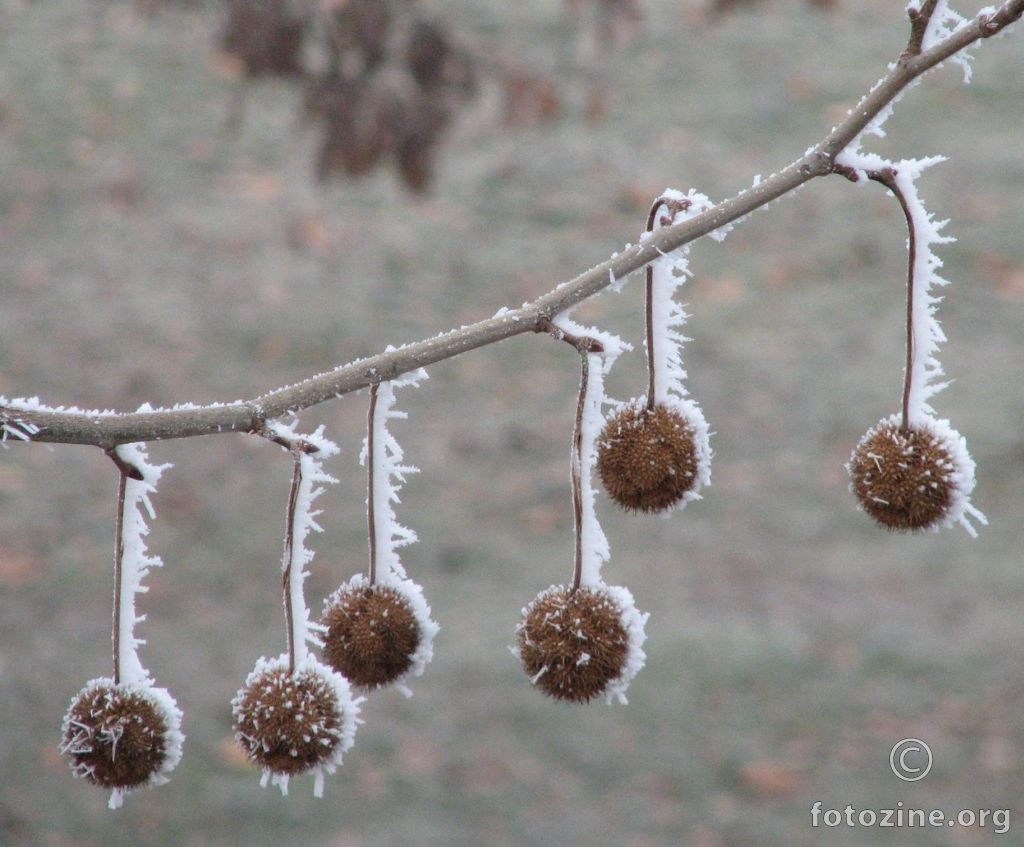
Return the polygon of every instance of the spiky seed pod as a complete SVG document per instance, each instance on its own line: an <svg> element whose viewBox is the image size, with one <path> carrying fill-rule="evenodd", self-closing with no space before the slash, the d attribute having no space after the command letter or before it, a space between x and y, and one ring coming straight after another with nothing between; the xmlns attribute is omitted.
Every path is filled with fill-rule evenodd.
<svg viewBox="0 0 1024 847"><path fill-rule="evenodd" d="M622 407L609 418L597 440L597 470L608 495L623 508L648 512L661 512L676 506L699 484L702 459L698 444L696 428L677 408L661 403L650 410L642 403L635 402Z"/></svg>
<svg viewBox="0 0 1024 847"><path fill-rule="evenodd" d="M643 629L647 616L637 612L628 591L605 586L572 590L564 586L553 586L540 594L523 611L523 619L516 628L517 651L527 675L543 692L557 699L581 703L602 696L620 695L643 663L644 657L641 645L644 638Z"/></svg>
<svg viewBox="0 0 1024 847"><path fill-rule="evenodd" d="M321 623L325 629L323 655L328 664L356 685L368 689L377 688L395 682L411 670L423 637L420 622L408 597L393 586L357 582L343 586L330 599Z"/></svg>
<svg viewBox="0 0 1024 847"><path fill-rule="evenodd" d="M935 421L902 429L900 417L895 415L881 421L864 435L854 450L846 467L851 477L851 487L862 509L883 526L891 530L912 531L924 530L951 523L961 518L973 483L973 463L967 455L961 439L956 433Z"/></svg>
<svg viewBox="0 0 1024 847"><path fill-rule="evenodd" d="M352 743L357 720L358 704L351 697L347 681L309 656L293 673L289 671L287 655L274 660L261 659L233 700L232 706L236 739L249 759L264 769L285 791L288 777L312 770L332 772Z"/></svg>
<svg viewBox="0 0 1024 847"><path fill-rule="evenodd" d="M115 790L112 806L121 793L149 785L161 784L180 759L182 736L179 730L181 714L165 691L138 685L115 684L109 677L91 680L72 701L63 721L61 752L68 756L73 774L101 787Z"/></svg>

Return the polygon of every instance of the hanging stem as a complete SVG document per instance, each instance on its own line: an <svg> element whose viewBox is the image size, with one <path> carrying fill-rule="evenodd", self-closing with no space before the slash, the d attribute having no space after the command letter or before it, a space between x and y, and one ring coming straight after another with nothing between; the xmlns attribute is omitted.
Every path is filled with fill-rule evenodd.
<svg viewBox="0 0 1024 847"><path fill-rule="evenodd" d="M292 447L294 462L294 468L287 510L286 528L284 550L283 587L289 663L289 673L294 674L296 667L296 641L294 629L294 613L291 588L291 581L293 562L294 528L298 495L302 479L301 461L302 451L298 445Z"/></svg>
<svg viewBox="0 0 1024 847"><path fill-rule="evenodd" d="M375 585L377 573L377 550L375 504L375 477L374 462L375 440L374 435L377 401L379 384L375 383L370 388L370 401L368 413L367 434L367 507L368 544L369 552L369 570L368 577L370 586Z"/></svg>
<svg viewBox="0 0 1024 847"><path fill-rule="evenodd" d="M645 266L645 291L646 303L645 312L648 382L646 409L649 413L654 410L656 403L656 359L653 302L654 268L655 261ZM658 210L664 206L669 213L658 222L662 226L671 225L676 214L691 207L690 201L673 197L659 196L651 206L646 225L646 233L653 232Z"/></svg>
<svg viewBox="0 0 1024 847"><path fill-rule="evenodd" d="M906 198L896 181L896 171L889 167L875 171L865 171L866 177L883 185L891 191L898 201L906 219L908 231L908 257L906 313L906 348L904 380L901 409L901 430L905 432L910 429L910 403L913 385L912 372L915 357L914 314L915 272L917 250L916 241L916 230L913 216ZM854 182L858 181L859 177L856 169L842 165L834 165L833 171ZM929 2L925 8L933 8L934 4Z"/></svg>
<svg viewBox="0 0 1024 847"><path fill-rule="evenodd" d="M583 423L590 377L589 366L589 353L603 353L605 348L601 342L594 338L569 332L555 324L549 319L545 318L539 323L538 330L547 332L557 339L568 343L577 350L581 358L581 381L574 425L571 460L571 481L573 505L575 545L574 560L574 570L571 592L575 592L580 587L582 576L583 555L582 544L583 507L582 480L583 452Z"/></svg>
<svg viewBox="0 0 1024 847"><path fill-rule="evenodd" d="M573 505L575 545L574 558L574 570L571 591L575 592L580 586L582 573L582 534L583 514L582 481L583 449L582 430L586 399L589 383L589 354L584 349L579 349L581 360L581 380L573 434L573 451L571 461L571 478Z"/></svg>
<svg viewBox="0 0 1024 847"><path fill-rule="evenodd" d="M115 576L112 631L113 675L114 684L118 685L121 681L121 604L123 573L124 543L123 537L124 521L124 512L126 500L127 475L122 468L119 477L115 531L114 576Z"/></svg>
<svg viewBox="0 0 1024 847"><path fill-rule="evenodd" d="M112 645L113 677L115 685L121 682L121 637L124 543L124 515L126 504L127 481L129 478L140 481L144 478L140 469L122 457L114 447L104 451L117 467L119 474L115 528L114 571L114 595L112 620Z"/></svg>
<svg viewBox="0 0 1024 847"><path fill-rule="evenodd" d="M870 178L886 186L896 197L904 213L908 229L908 257L906 313L906 347L905 368L901 414L901 429L905 432L910 429L909 411L912 388L912 372L915 355L914 314L914 297L916 254L916 230L913 217L908 203L895 178L895 171L889 167L881 171L868 173Z"/></svg>
<svg viewBox="0 0 1024 847"><path fill-rule="evenodd" d="M645 295L646 299L645 314L648 380L647 402L646 407L648 411L653 411L655 404L656 382L655 369L655 347L653 325L653 262L645 266ZM647 221L646 232L653 232L654 224L657 211L665 201L660 196L653 204L650 209Z"/></svg>

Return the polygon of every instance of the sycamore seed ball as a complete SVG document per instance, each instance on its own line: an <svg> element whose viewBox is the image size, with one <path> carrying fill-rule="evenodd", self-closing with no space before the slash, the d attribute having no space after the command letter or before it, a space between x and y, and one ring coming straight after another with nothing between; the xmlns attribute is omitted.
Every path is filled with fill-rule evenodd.
<svg viewBox="0 0 1024 847"><path fill-rule="evenodd" d="M659 512L667 510L678 504L698 484L700 460L695 428L677 409L660 403L649 411L644 404L630 404L612 415L606 423L597 441L597 470L608 495L623 508L648 512Z"/></svg>
<svg viewBox="0 0 1024 847"><path fill-rule="evenodd" d="M345 719L335 686L321 673L314 668L305 668L291 674L286 666L271 666L249 678L232 702L236 739L249 759L271 773L282 776L290 776L308 771L335 758L339 745L343 745Z"/></svg>
<svg viewBox="0 0 1024 847"><path fill-rule="evenodd" d="M423 635L412 604L401 591L386 585L359 584L340 590L320 622L325 628L323 656L326 662L355 685L369 689L384 686L396 681L412 668L415 654L420 645Z"/></svg>
<svg viewBox="0 0 1024 847"><path fill-rule="evenodd" d="M883 526L891 530L914 531L933 528L946 518L955 500L960 479L953 453L945 440L926 426L914 426L904 430L897 420L886 419L865 434L853 452L847 467L851 477L851 487L863 510Z"/></svg>
<svg viewBox="0 0 1024 847"><path fill-rule="evenodd" d="M599 589L581 588L574 590L560 586L541 593L524 611L524 618L516 630L518 649L524 669L536 685L546 694L557 699L582 703L606 693L610 684L622 676L627 664L630 634L623 622L622 610L614 598Z"/></svg>
<svg viewBox="0 0 1024 847"><path fill-rule="evenodd" d="M149 783L163 768L170 754L169 725L164 710L141 690L103 680L85 687L72 702L64 720L61 752L68 756L70 766L75 775L103 788L114 789L134 789Z"/></svg>

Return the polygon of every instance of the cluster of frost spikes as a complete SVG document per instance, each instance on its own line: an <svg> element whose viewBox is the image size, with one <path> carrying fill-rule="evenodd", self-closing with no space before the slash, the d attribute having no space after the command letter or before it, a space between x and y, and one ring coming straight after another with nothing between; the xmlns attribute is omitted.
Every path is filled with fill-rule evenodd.
<svg viewBox="0 0 1024 847"><path fill-rule="evenodd" d="M693 488L685 494L676 508L682 508L689 502L700 498L700 489L710 484L712 454L709 427L700 407L689 394L685 386L687 374L682 361L682 345L690 340L679 331L689 317L684 308L674 300L675 293L692 275L689 269L689 245L684 245L652 262L651 310L652 334L656 354L654 358L655 403L676 408L693 429L697 456L697 480ZM667 202L676 201L681 207L670 222L675 224L702 213L713 205L707 196L693 189L686 193L666 188L660 199ZM656 218L655 231L662 225Z"/></svg>
<svg viewBox="0 0 1024 847"><path fill-rule="evenodd" d="M913 428L927 428L947 435L947 446L956 453L963 482L956 505L943 525L958 522L974 537L977 533L970 519L987 524L984 514L970 504L969 495L974 486L974 463L967 451L965 441L946 421L937 419L930 400L948 384L937 355L940 344L947 340L936 316L937 306L941 299L933 293L933 288L949 285L949 281L937 274L943 263L933 250L934 245L952 243L955 239L941 233L948 221L936 219L924 206L917 189L916 180L928 168L946 159L942 156L891 162L877 155L845 151L836 159L840 163L862 173L889 170L908 210L915 241L914 265L911 271L913 285L911 334L913 355L910 364L910 388L907 400L907 424Z"/></svg>
<svg viewBox="0 0 1024 847"><path fill-rule="evenodd" d="M964 17L949 7L948 0L939 0L931 17L922 42L922 49L927 50L939 44L962 28L970 23L970 19ZM970 83L972 74L971 62L972 58L964 49L953 56L952 60L962 67L965 83ZM920 12L921 0L910 0L907 7L908 12ZM990 14L994 11L994 7L985 7L979 11L978 16Z"/></svg>
<svg viewBox="0 0 1024 847"><path fill-rule="evenodd" d="M121 519L121 591L117 598L119 627L118 636L118 686L126 691L133 691L147 698L162 713L167 729L164 737L165 751L163 763L145 784L154 786L168 782L168 775L180 761L185 736L180 731L182 713L175 700L165 688L157 687L139 659L138 647L146 642L135 635L136 625L145 621L145 615L137 613L135 597L148 591L143 581L150 568L163 566L161 558L148 552L145 539L149 531L148 521L156 518L150 496L155 493L161 476L171 465L167 463L158 465L150 464L145 444L133 443L119 446L114 449L121 460L138 471L142 479L125 478L125 493ZM131 789L113 788L108 806L114 810L122 805L124 796ZM90 681L78 696L97 686L114 686L114 680L103 678Z"/></svg>
<svg viewBox="0 0 1024 847"><path fill-rule="evenodd" d="M372 496L376 530L376 553L379 578L405 579L406 575L398 553L399 548L415 543L418 539L416 532L398 523L392 504L400 503L399 492L407 474L417 473L419 469L403 463L404 451L388 429L388 420L405 419L407 414L394 408L396 402L395 389L410 386L416 386L428 377L426 371L420 369L400 378L379 384L373 426L374 453L373 458L374 490L367 495ZM368 437L363 443L359 461L365 466L369 458Z"/></svg>
<svg viewBox="0 0 1024 847"><path fill-rule="evenodd" d="M300 478L292 518L290 547L286 545L282 562L282 571L289 574L288 588L292 613L292 631L290 635L297 666L304 661L309 645L320 646L317 625L311 622L304 594L304 582L308 575L307 566L313 559L314 553L305 543L310 531L323 532L316 520L321 511L313 509L313 503L325 489L323 484L336 484L337 479L323 471L323 461L339 453L339 447L324 435L324 429L322 425L310 434L303 434L296 431L298 420L288 425L278 422L267 423L268 430L286 442L295 444L303 442L316 448L316 452L301 451L299 455Z"/></svg>
<svg viewBox="0 0 1024 847"><path fill-rule="evenodd" d="M373 489L367 496L373 498L377 584L393 588L406 598L419 626L421 639L411 658L410 669L395 683L404 696L411 696L411 691L403 681L422 674L433 656L433 641L440 627L433 619L421 586L407 576L398 551L402 547L415 543L419 539L415 531L399 523L393 505L400 502L399 493L407 474L420 472L418 468L404 463L404 451L387 426L389 420L407 418L407 413L395 409L396 399L395 390L404 387L415 387L428 378L427 372L421 368L402 377L378 384L373 423ZM359 460L364 467L369 460L369 439L365 438ZM356 587L366 581L362 575L357 575L339 591ZM328 598L325 608L333 599Z"/></svg>
<svg viewBox="0 0 1024 847"><path fill-rule="evenodd" d="M638 611L631 591L622 586L609 586L601 577L601 569L610 558L610 546L596 514L596 494L593 484L593 474L597 453L597 439L604 425L603 407L605 402L604 380L617 358L632 347L613 333L582 326L563 313L552 322L559 328L572 335L592 338L601 344L604 352L588 352L587 382L584 386L583 416L581 422L579 452L573 451L572 462L578 465L581 504L580 541L581 561L580 586L607 593L615 600L620 610L622 623L628 635L628 650L625 664L620 674L610 682L604 694L609 705L615 700L626 704L625 692L632 680L645 664L646 655L642 647L646 639L645 626L650 614Z"/></svg>
<svg viewBox="0 0 1024 847"><path fill-rule="evenodd" d="M940 44L971 21L949 7L948 0L938 0L922 41L922 50L926 51ZM862 140L868 136L886 137L883 126L893 113L896 106L908 92L918 85L922 77L918 76L907 84L889 101L836 159L837 163L857 167L844 159L861 155ZM967 49L961 49L950 58L961 67L965 83L969 84L972 76L971 55ZM910 0L906 6L908 14L920 12L922 0ZM993 13L993 7L985 7L978 12L978 17ZM883 83L880 79L870 90L868 97ZM895 64L890 62L889 71L894 70ZM860 102L850 113L860 108Z"/></svg>
<svg viewBox="0 0 1024 847"><path fill-rule="evenodd" d="M585 587L597 587L603 584L600 573L602 565L610 559L610 549L607 539L597 518L595 506L596 496L592 478L597 456L596 442L604 425L603 406L605 401L604 380L618 356L632 347L614 334L579 325L564 314L556 317L553 323L560 329L571 335L593 338L603 346L603 352L588 352L588 379L585 391L580 435L581 443L579 454L574 450L571 460L575 466L578 461L582 516L580 534L582 556L580 584Z"/></svg>
<svg viewBox="0 0 1024 847"><path fill-rule="evenodd" d="M150 497L156 490L160 476L171 464L154 465L149 462L144 443L134 443L120 446L114 449L121 460L139 471L141 479L126 478L120 542L122 546L121 575L121 592L117 600L119 607L119 660L118 673L120 681L125 684L148 685L153 683L138 657L138 646L145 642L135 636L135 625L145 620L145 616L137 614L134 597L148 590L142 583L150 568L163 566L160 557L148 553L145 538L149 531L147 520L155 519L155 514Z"/></svg>
<svg viewBox="0 0 1024 847"><path fill-rule="evenodd" d="M892 162L877 154L863 151L861 145L865 135L885 136L883 125L904 93L916 84L916 80L890 102L849 146L837 155L835 164L851 169L858 177L857 184L865 185L869 173L890 172L906 206L915 240L914 266L911 270L913 288L911 333L913 354L909 372L910 389L907 401L907 423L912 427L924 427L947 434L948 445L957 455L964 482L955 508L951 510L945 525L957 521L974 537L977 533L970 519L986 524L985 515L970 504L969 495L974 486L974 463L967 451L965 442L946 420L937 420L930 399L947 385L949 381L939 381L944 374L937 357L938 347L946 338L936 317L936 307L941 298L933 294L933 288L950 284L936 272L944 265L933 250L934 246L954 242L954 238L941 234L948 220L937 220L927 211L918 193L916 181L927 168L945 160L944 155ZM922 40L922 49L927 50L939 44L970 21L949 8L947 0L938 0ZM965 82L969 82L971 75L970 56L963 50L952 57L963 68ZM920 12L921 0L911 0L907 6L908 12ZM982 16L992 10L987 8L978 13Z"/></svg>

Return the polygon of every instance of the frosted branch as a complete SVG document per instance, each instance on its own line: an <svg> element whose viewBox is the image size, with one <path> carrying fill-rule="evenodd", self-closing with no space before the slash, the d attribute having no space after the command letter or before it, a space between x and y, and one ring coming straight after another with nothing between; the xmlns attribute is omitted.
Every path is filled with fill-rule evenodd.
<svg viewBox="0 0 1024 847"><path fill-rule="evenodd" d="M421 370L400 379L383 383L371 389L371 404L368 416L368 431L359 461L368 467L367 507L370 553L370 583L380 582L389 583L403 580L407 577L398 552L401 547L415 543L418 539L415 531L399 524L392 504L400 502L399 493L407 474L418 472L418 468L404 463L404 452L388 428L388 420L405 419L406 413L394 409L396 402L395 389L407 386L415 386L428 377L426 372Z"/></svg>
<svg viewBox="0 0 1024 847"><path fill-rule="evenodd" d="M286 518L286 530L282 560L284 600L288 646L289 669L292 673L306 662L308 643L319 643L311 630L310 615L304 596L304 582L308 574L306 567L314 557L314 552L305 546L310 531L323 531L316 521L320 512L313 509L313 503L324 490L323 484L337 483L337 479L323 471L322 461L338 453L338 446L323 435L323 426L311 434L298 434L295 429L296 423L285 425L279 422L272 422L266 425L266 436L288 447L293 455L294 465Z"/></svg>
<svg viewBox="0 0 1024 847"><path fill-rule="evenodd" d="M144 444L129 444L121 446L111 453L120 470L118 497L118 513L115 531L115 589L113 634L114 682L130 685L152 686L153 682L138 656L138 647L144 642L135 635L135 626L145 618L136 612L135 597L147 591L143 581L150 568L162 566L161 557L148 554L145 538L149 531L147 519L151 520L156 516L149 496L155 492L160 477L170 464L154 465L149 463Z"/></svg>
<svg viewBox="0 0 1024 847"><path fill-rule="evenodd" d="M0 437L4 442L25 441L95 445L107 449L125 443L200 436L225 432L260 432L268 421L367 387L526 332L545 332L546 322L669 252L737 221L817 177L832 173L839 154L851 145L855 151L865 130L878 132L897 98L926 71L953 57L980 40L996 35L1024 15L1024 0L1010 0L981 12L973 20L952 20L943 0L909 4L907 12L928 19L928 28L912 21L910 44L884 76L838 126L791 164L747 189L693 217L662 228L650 238L617 252L605 261L517 309L501 309L494 317L365 359L354 361L248 400L199 406L188 404L162 409L143 408L133 413L47 406L36 398L0 399Z"/></svg>

